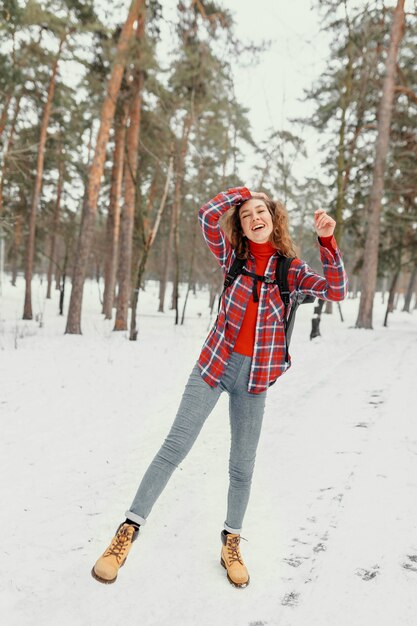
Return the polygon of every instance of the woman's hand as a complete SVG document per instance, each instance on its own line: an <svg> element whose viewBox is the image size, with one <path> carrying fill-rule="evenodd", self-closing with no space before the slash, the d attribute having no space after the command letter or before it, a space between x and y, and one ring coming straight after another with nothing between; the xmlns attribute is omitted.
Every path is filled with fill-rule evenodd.
<svg viewBox="0 0 417 626"><path fill-rule="evenodd" d="M317 209L314 214L314 223L317 236L322 237L327 237L332 236L336 225L336 221L327 214L324 209Z"/></svg>

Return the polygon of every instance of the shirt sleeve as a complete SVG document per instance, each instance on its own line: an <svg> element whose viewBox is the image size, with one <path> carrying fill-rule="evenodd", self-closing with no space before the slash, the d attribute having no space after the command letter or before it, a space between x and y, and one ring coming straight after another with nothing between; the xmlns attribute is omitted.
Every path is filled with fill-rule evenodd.
<svg viewBox="0 0 417 626"><path fill-rule="evenodd" d="M221 267L225 270L227 261L232 249L231 245L220 226L219 221L223 214L231 208L251 198L250 191L244 186L239 188L233 188L220 193L201 207L198 213L198 217L205 241Z"/></svg>
<svg viewBox="0 0 417 626"><path fill-rule="evenodd" d="M335 239L333 235L326 237L318 237L318 241L320 245L326 248L332 252L332 255L335 250L336 250L337 246L337 244Z"/></svg>
<svg viewBox="0 0 417 626"><path fill-rule="evenodd" d="M348 280L344 267L342 256L335 239L331 238L321 238L319 249L323 270L324 276L317 274L306 262L299 259L294 260L288 273L288 282L290 291L298 291L305 294L314 296L324 300L337 301L343 300L347 296ZM330 239L329 246L324 245L323 239Z"/></svg>

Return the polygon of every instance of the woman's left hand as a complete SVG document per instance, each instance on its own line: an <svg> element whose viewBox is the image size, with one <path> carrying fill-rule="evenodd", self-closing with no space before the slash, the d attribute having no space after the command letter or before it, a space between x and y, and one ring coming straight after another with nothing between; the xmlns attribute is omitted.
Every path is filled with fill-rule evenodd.
<svg viewBox="0 0 417 626"><path fill-rule="evenodd" d="M336 221L327 214L324 209L317 209L314 214L314 223L316 232L319 237L327 237L332 236L336 225Z"/></svg>

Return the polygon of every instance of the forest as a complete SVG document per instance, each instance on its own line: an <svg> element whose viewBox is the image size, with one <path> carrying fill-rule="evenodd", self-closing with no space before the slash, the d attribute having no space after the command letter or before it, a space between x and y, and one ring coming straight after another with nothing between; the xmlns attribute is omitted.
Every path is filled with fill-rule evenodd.
<svg viewBox="0 0 417 626"><path fill-rule="evenodd" d="M404 626L416 623L417 529L417 385L417 0L113 0L0 0L0 498L0 525L5 529L0 584L0 612L8 626L115 626ZM286 207L293 247L285 231L280 241L300 270L285 293L270 277L282 261L271 216L245 232L263 248L250 267L257 271L236 278L226 314L221 308L224 277L210 250L227 250L218 228L219 204L206 204L220 192L241 187L266 194ZM238 554L240 526L225 519L230 501L246 506L249 486L252 493L242 529L242 552L250 574L238 590L229 577L233 567L246 568ZM300 307L289 347L289 299L310 294L325 298ZM127 507L144 481L149 515ZM322 218L332 232L317 229L316 210L328 211ZM256 203L250 198L252 218L262 221ZM205 241L197 218L205 211ZM103 576L103 560L117 571ZM257 378L262 394L249 393ZM249 198L240 190L225 197ZM175 456L174 439L185 443ZM140 537L126 557L140 526Z"/></svg>
<svg viewBox="0 0 417 626"><path fill-rule="evenodd" d="M0 277L15 286L18 275L25 276L25 294L21 313L24 321L34 318L32 288L34 277L43 277L46 299L55 298L61 315L66 316L66 334L82 334L82 291L87 278L101 285L96 305L106 319L114 321L114 331L129 331L130 340L136 340L141 294L149 279L159 283L159 312L175 309L175 325L185 322L188 294L207 287L212 310L223 280L200 233L196 217L198 207L221 190L247 184L239 172L247 150L255 148L260 158L250 186L286 203L297 254L313 264L316 242L310 219L314 209L322 205L337 222L335 236L342 251L350 283L349 297L358 300L357 328L371 328L374 293L380 290L386 300L385 325L401 294L404 312L416 306L417 252L417 84L417 11L402 0L395 3L318 0L313 6L331 39L325 71L304 90L305 101L313 105L314 115L290 120L292 131L272 127L268 136L254 138L246 105L235 96L233 69L238 64L256 64L269 43L241 41L236 35L234 17L226 2L187 0L178 2L168 41L160 35L166 22L163 3L153 0L136 0L113 9L108 20L96 0L2 0L0 58ZM297 172L296 159L307 151L299 129L307 124L318 134L322 177L306 179Z"/></svg>

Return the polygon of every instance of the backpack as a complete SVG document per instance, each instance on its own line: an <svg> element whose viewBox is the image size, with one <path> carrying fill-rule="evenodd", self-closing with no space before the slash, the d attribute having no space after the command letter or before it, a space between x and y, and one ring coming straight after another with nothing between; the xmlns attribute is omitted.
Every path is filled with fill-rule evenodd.
<svg viewBox="0 0 417 626"><path fill-rule="evenodd" d="M315 297L307 294L296 293L288 315L288 308L290 305L290 293L288 285L288 272L292 262L295 257L291 258L279 255L276 270L275 280L250 272L244 267L245 263L245 259L235 258L225 278L224 283L223 290L219 298L219 310L221 300L227 288L230 287L239 274L244 274L253 278L253 287L252 291L254 303L259 301L257 286L258 281L268 284L278 285L282 301L284 305L284 329L286 344L285 362L289 361L289 347L297 309L300 304L311 303L315 301Z"/></svg>

